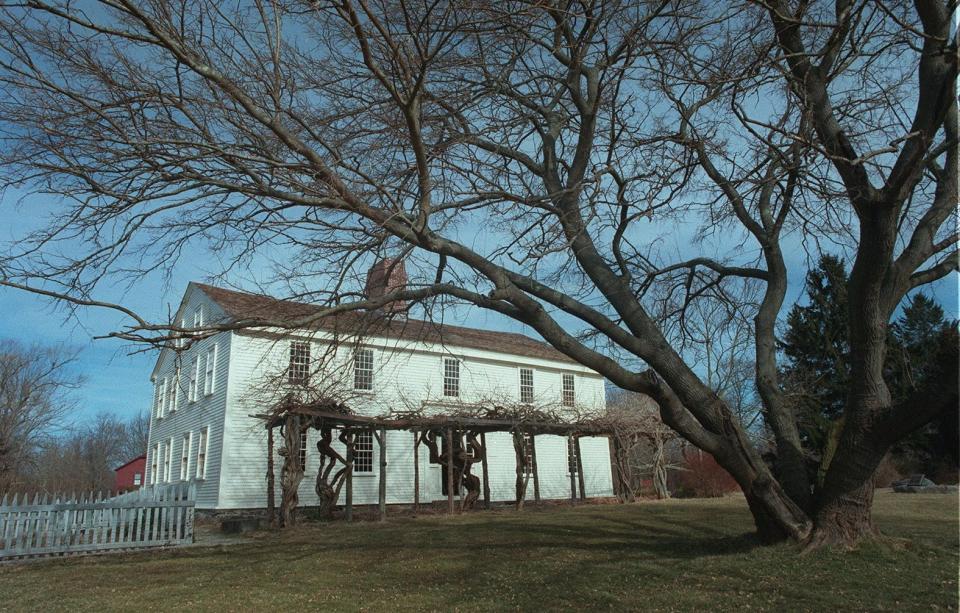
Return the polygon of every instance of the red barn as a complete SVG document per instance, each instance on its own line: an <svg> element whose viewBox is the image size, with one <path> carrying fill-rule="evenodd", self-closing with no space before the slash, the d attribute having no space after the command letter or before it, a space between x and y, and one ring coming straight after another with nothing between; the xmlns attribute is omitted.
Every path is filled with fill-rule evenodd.
<svg viewBox="0 0 960 613"><path fill-rule="evenodd" d="M117 492L121 492L136 489L144 484L146 461L146 455L140 455L115 469L115 488Z"/></svg>

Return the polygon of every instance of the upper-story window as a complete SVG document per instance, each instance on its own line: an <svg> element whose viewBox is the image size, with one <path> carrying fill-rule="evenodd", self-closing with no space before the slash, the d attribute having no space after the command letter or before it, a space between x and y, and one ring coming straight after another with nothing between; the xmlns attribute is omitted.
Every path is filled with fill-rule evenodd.
<svg viewBox="0 0 960 613"><path fill-rule="evenodd" d="M203 317L203 305L198 305L194 311L193 322L193 328L199 328L204 324Z"/></svg>
<svg viewBox="0 0 960 613"><path fill-rule="evenodd" d="M368 430L358 431L354 442L353 467L353 473L373 473L373 439L372 432Z"/></svg>
<svg viewBox="0 0 960 613"><path fill-rule="evenodd" d="M204 479L205 477L206 464L208 440L208 428L206 426L200 430L199 435L197 452L196 473L197 479Z"/></svg>
<svg viewBox="0 0 960 613"><path fill-rule="evenodd" d="M205 361L204 390L204 395L210 395L214 392L215 380L215 369L217 348L216 344L207 350Z"/></svg>
<svg viewBox="0 0 960 613"><path fill-rule="evenodd" d="M562 404L565 406L574 406L575 402L575 376L571 373L563 373L562 378Z"/></svg>
<svg viewBox="0 0 960 613"><path fill-rule="evenodd" d="M443 387L443 395L447 397L460 397L460 361L454 358L444 358Z"/></svg>
<svg viewBox="0 0 960 613"><path fill-rule="evenodd" d="M178 348L183 347L185 340L183 336L179 336L183 334L182 330L186 329L186 320L181 318L179 325L181 332L176 333L179 335L175 338L174 342L174 346Z"/></svg>
<svg viewBox="0 0 960 613"><path fill-rule="evenodd" d="M199 371L199 357L195 355L192 359L189 376L188 397L188 401L192 403L197 400L197 395Z"/></svg>
<svg viewBox="0 0 960 613"><path fill-rule="evenodd" d="M174 382L172 387L174 388L173 397L173 404L171 408L171 413L176 411L179 407L179 400L181 380L181 369L178 359L178 364L175 369Z"/></svg>
<svg viewBox="0 0 960 613"><path fill-rule="evenodd" d="M167 382L167 378L163 378L156 384L156 399L155 414L157 418L162 418L164 415L164 405L166 397L166 392L165 390Z"/></svg>
<svg viewBox="0 0 960 613"><path fill-rule="evenodd" d="M175 375L172 379L167 382L166 389L166 393L167 395L165 412L171 412L175 411L178 382Z"/></svg>
<svg viewBox="0 0 960 613"><path fill-rule="evenodd" d="M373 390L373 381L374 361L373 350L369 349L358 349L354 355L354 389L359 390L368 391Z"/></svg>
<svg viewBox="0 0 960 613"><path fill-rule="evenodd" d="M534 373L533 369L527 368L520 368L519 373L519 394L521 403L532 403L534 399Z"/></svg>
<svg viewBox="0 0 960 613"><path fill-rule="evenodd" d="M295 385L306 385L309 380L310 346L309 342L293 341L290 343L289 354L288 383Z"/></svg>

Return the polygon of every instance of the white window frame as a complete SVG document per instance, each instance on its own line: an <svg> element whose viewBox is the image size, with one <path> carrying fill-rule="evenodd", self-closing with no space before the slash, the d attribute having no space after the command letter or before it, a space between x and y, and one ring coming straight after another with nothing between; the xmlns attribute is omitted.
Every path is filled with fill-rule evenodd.
<svg viewBox="0 0 960 613"><path fill-rule="evenodd" d="M204 383L204 396L208 396L212 395L215 389L215 373L217 350L217 345L215 344L207 350L205 360Z"/></svg>
<svg viewBox="0 0 960 613"><path fill-rule="evenodd" d="M160 420L164 415L164 404L166 397L166 378L161 378L156 384L155 413L155 417Z"/></svg>
<svg viewBox="0 0 960 613"><path fill-rule="evenodd" d="M561 401L563 406L571 407L576 405L576 376L572 373L561 373Z"/></svg>
<svg viewBox="0 0 960 613"><path fill-rule="evenodd" d="M300 442L298 451L300 463L300 467L303 472L306 468L306 464L308 445L308 433L304 430L300 435Z"/></svg>
<svg viewBox="0 0 960 613"><path fill-rule="evenodd" d="M151 460L150 479L151 484L158 484L159 459L161 443L156 443L154 447Z"/></svg>
<svg viewBox="0 0 960 613"><path fill-rule="evenodd" d="M374 439L372 430L357 430L354 441L353 466L353 471L354 475L370 475L374 474ZM364 460L369 459L369 467L362 466L358 468L358 459L362 456ZM368 464L365 460L363 464Z"/></svg>
<svg viewBox="0 0 960 613"><path fill-rule="evenodd" d="M374 388L374 372L375 362L373 349L367 348L360 348L355 351L353 360L354 370L354 378L353 389L356 391L373 392ZM366 376L368 381L367 386L359 385L363 376Z"/></svg>
<svg viewBox="0 0 960 613"><path fill-rule="evenodd" d="M201 480L206 478L206 468L209 443L209 427L204 427L200 429L196 457L197 457L196 466L196 478Z"/></svg>
<svg viewBox="0 0 960 613"><path fill-rule="evenodd" d="M197 398L199 371L200 366L198 355L194 355L192 359L190 370L190 378L188 388L188 402L192 403L196 402Z"/></svg>
<svg viewBox="0 0 960 613"><path fill-rule="evenodd" d="M576 439L572 436L567 436L567 475L577 475L579 472L576 460Z"/></svg>
<svg viewBox="0 0 960 613"><path fill-rule="evenodd" d="M175 340L174 345L178 348L182 348L186 339L182 336L178 336ZM186 320L183 318L181 318L179 327L181 332L177 333L181 335L183 334L182 330L186 329Z"/></svg>
<svg viewBox="0 0 960 613"><path fill-rule="evenodd" d="M133 485L136 486L141 486L143 483L143 477L142 473L136 472L135 472L133 480Z"/></svg>
<svg viewBox="0 0 960 613"><path fill-rule="evenodd" d="M194 309L193 328L196 329L200 328L203 324L203 305L201 304Z"/></svg>
<svg viewBox="0 0 960 613"><path fill-rule="evenodd" d="M532 476L534 467L533 466L533 460L534 448L533 435L528 432L523 433L524 449L524 461L523 474Z"/></svg>
<svg viewBox="0 0 960 613"><path fill-rule="evenodd" d="M174 442L173 437L170 437L164 450L163 461L163 481L168 484L171 480L172 451Z"/></svg>
<svg viewBox="0 0 960 613"><path fill-rule="evenodd" d="M177 381L172 377L164 379L168 379L165 388L166 393L164 414L169 414L175 411L174 405L176 394Z"/></svg>
<svg viewBox="0 0 960 613"><path fill-rule="evenodd" d="M535 380L534 369L530 367L518 367L519 388L518 392L519 396L519 400L521 404L533 404L535 397ZM529 373L529 384L524 383L524 373ZM529 392L529 397L525 399L525 390Z"/></svg>
<svg viewBox="0 0 960 613"><path fill-rule="evenodd" d="M181 481L185 481L189 479L190 475L190 455L192 444L193 433L190 431L182 435L181 442L181 455L180 478Z"/></svg>
<svg viewBox="0 0 960 613"><path fill-rule="evenodd" d="M295 340L290 342L289 349L289 359L287 373L287 382L291 385L305 386L309 384L310 376L311 344L309 341L297 341Z"/></svg>
<svg viewBox="0 0 960 613"><path fill-rule="evenodd" d="M442 392L444 397L449 398L459 398L461 395L461 389L462 375L461 362L458 358L444 357L442 364ZM448 366L453 366L452 371L448 370Z"/></svg>
<svg viewBox="0 0 960 613"><path fill-rule="evenodd" d="M173 392L172 405L169 412L172 414L178 410L179 406L180 387L181 377L181 369L178 359L178 363L175 369L175 373L173 381Z"/></svg>

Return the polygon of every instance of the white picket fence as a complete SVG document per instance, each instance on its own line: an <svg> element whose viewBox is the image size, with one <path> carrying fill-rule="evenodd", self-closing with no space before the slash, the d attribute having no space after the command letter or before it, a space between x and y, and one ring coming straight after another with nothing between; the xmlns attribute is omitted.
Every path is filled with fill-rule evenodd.
<svg viewBox="0 0 960 613"><path fill-rule="evenodd" d="M33 499L4 496L0 506L0 560L21 557L119 549L131 549L192 543L196 491L193 483L143 487L139 490L112 497L98 493L75 495L36 495Z"/></svg>

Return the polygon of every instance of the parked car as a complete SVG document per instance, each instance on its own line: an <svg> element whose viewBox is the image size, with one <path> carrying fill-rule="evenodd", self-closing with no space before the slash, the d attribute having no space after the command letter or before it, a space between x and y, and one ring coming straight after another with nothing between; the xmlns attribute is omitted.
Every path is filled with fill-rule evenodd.
<svg viewBox="0 0 960 613"><path fill-rule="evenodd" d="M926 477L922 474L915 474L903 479L896 481L892 484L893 491L899 493L952 493L957 491L957 485L938 485Z"/></svg>

